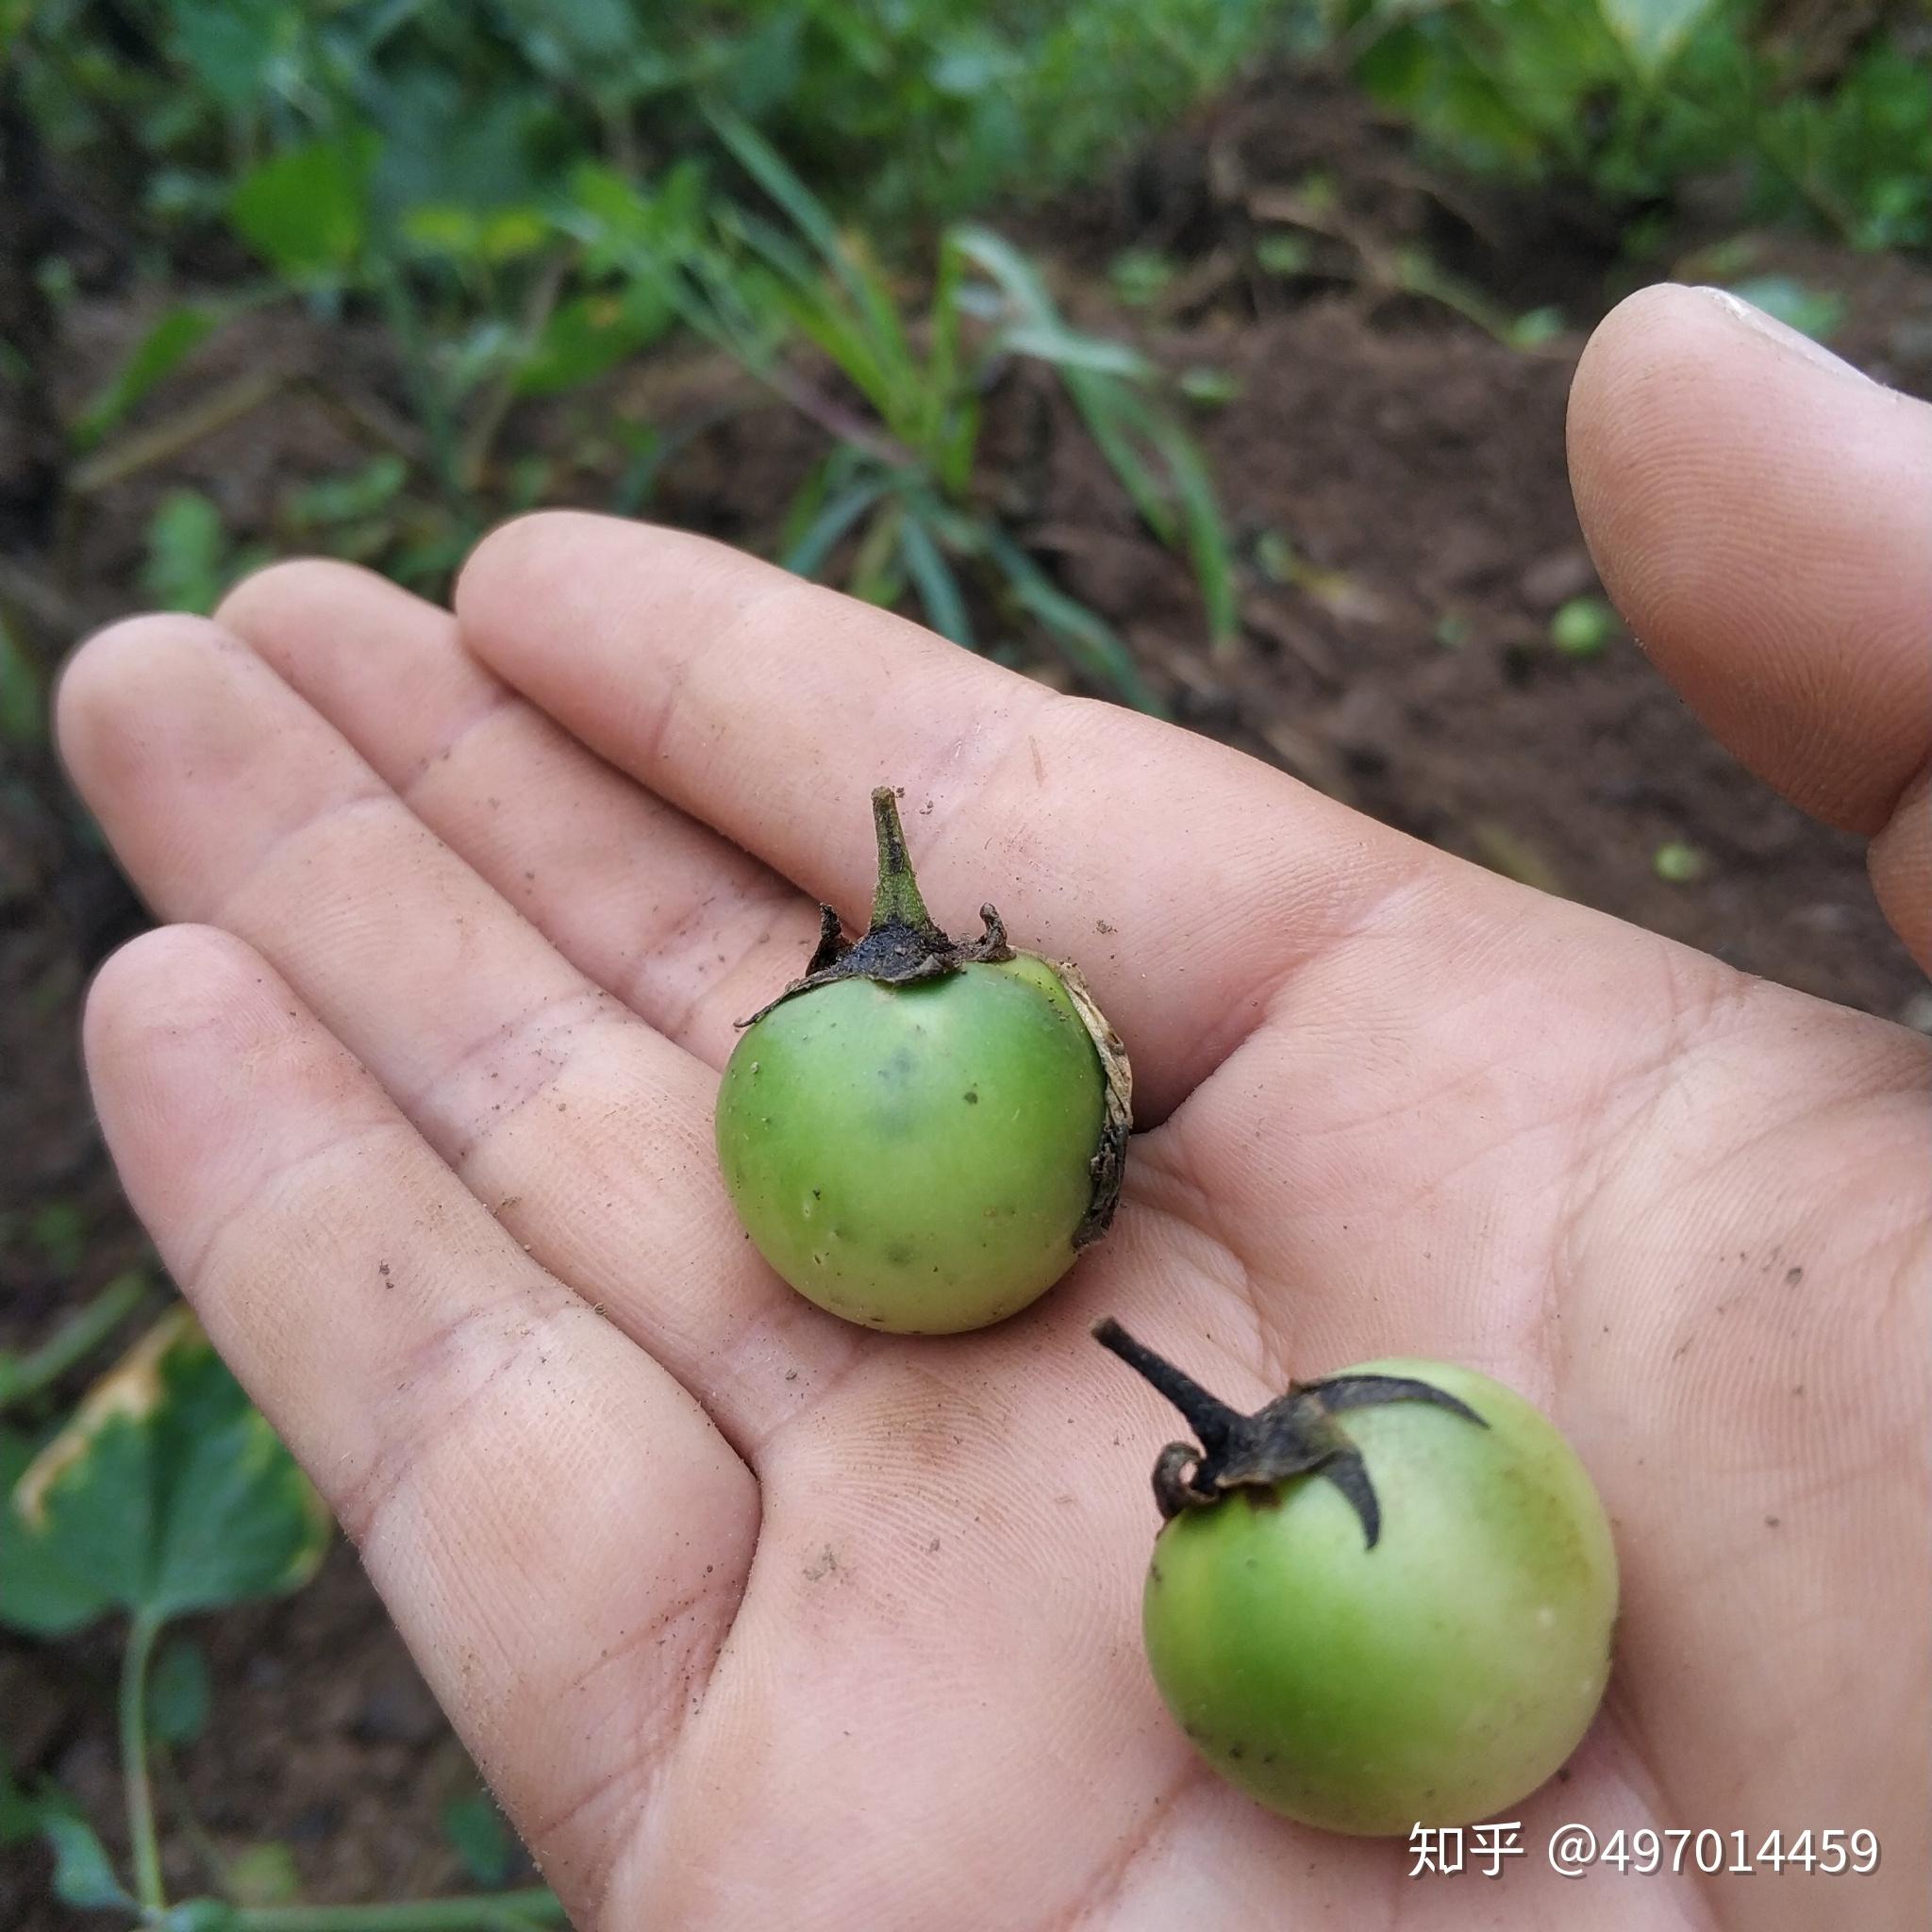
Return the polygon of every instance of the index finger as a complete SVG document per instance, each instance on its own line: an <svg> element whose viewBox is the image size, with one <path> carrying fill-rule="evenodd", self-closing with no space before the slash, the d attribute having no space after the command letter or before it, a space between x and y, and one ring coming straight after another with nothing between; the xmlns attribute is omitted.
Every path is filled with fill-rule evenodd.
<svg viewBox="0 0 1932 1932"><path fill-rule="evenodd" d="M701 537L576 512L526 516L486 538L463 572L455 603L466 645L596 751L851 917L870 903L873 864L868 793L881 782L903 788L908 836L928 904L948 929L973 930L980 903L993 902L1020 944L1077 962L1134 1056L1139 1114L1158 1119L1249 1034L1298 963L1360 924L1372 905L1429 862L1427 851L1242 755L1128 710L1058 694L895 617Z"/></svg>

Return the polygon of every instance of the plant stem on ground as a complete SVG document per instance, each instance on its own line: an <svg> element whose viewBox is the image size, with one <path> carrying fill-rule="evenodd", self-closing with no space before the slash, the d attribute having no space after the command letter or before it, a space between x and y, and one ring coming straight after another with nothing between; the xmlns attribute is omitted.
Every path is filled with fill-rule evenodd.
<svg viewBox="0 0 1932 1932"><path fill-rule="evenodd" d="M137 1895L145 1912L158 1913L165 1905L145 1735L148 1666L163 1619L142 1610L132 1618L125 1650L119 1697L120 1741Z"/></svg>

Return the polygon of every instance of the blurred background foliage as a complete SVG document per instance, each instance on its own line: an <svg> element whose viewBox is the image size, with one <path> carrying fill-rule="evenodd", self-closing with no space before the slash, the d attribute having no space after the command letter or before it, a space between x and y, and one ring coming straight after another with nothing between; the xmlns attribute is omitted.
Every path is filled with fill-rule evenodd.
<svg viewBox="0 0 1932 1932"><path fill-rule="evenodd" d="M1479 174L1574 185L1622 215L1638 247L1687 183L1738 177L1746 214L1815 222L1859 247L1922 246L1932 234L1932 107L1919 8L1765 0L1072 0L1060 7L960 0L494 0L463 8L397 0L6 0L0 57L14 189L75 180L112 219L127 275L176 291L107 381L45 436L41 493L88 496L273 396L273 375L242 370L177 422L115 436L237 317L292 303L313 319L379 317L407 385L401 431L353 474L302 483L280 507L280 539L372 562L406 583L434 591L486 524L559 489L556 453L498 458L504 422L524 401L567 397L679 334L718 346L827 430L831 449L770 542L788 559L883 603L905 603L963 643L1003 631L1045 633L1087 681L1150 708L1157 701L1103 619L1041 575L994 501L974 446L978 401L1016 353L1058 366L1121 486L1150 526L1191 558L1211 635L1232 628L1231 562L1211 478L1147 359L1043 315L1044 286L997 237L968 246L947 225L1101 175L1151 132L1265 59L1322 59L1414 128L1421 148ZM203 609L262 552L229 541L215 505L179 491L154 510L145 589L158 602ZM0 362L25 380L75 293L71 265L18 237L12 273L32 276L0 305ZM612 426L603 501L622 512L643 508L676 443L660 424L627 417ZM1403 285L1489 319L1429 264L1410 258L1392 271ZM830 371L803 376L791 349L814 344Z"/></svg>

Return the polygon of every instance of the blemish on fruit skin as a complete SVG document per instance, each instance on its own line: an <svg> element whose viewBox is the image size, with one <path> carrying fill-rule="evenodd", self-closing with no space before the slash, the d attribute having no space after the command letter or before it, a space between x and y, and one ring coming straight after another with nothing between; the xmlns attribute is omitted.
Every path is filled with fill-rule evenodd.
<svg viewBox="0 0 1932 1932"><path fill-rule="evenodd" d="M968 1090L963 1096L965 1104L972 1106L977 1106L979 1097L975 1090Z"/></svg>

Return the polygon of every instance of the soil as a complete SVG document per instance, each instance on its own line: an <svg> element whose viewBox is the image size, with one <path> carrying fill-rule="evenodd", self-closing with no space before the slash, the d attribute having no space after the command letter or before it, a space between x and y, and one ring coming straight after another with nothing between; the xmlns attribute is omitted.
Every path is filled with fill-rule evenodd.
<svg viewBox="0 0 1932 1932"><path fill-rule="evenodd" d="M1702 259L1738 223L1719 199L1678 225L1674 252L1636 264L1619 254L1618 224L1553 192L1529 200L1432 172L1357 102L1306 77L1262 83L1179 129L1106 188L1008 225L1052 263L1072 311L1098 315L1107 263L1125 246L1166 250L1180 273L1143 320L1146 345L1175 369L1209 366L1236 379L1239 401L1195 417L1241 543L1244 635L1230 657L1209 654L1187 570L1145 534L1051 386L1018 371L990 402L1000 498L1064 583L1120 627L1182 719L1429 841L1816 993L1925 1025L1927 991L1871 903L1858 842L1818 827L1771 795L1707 740L1624 636L1587 660L1550 647L1551 612L1597 586L1570 506L1561 454L1564 398L1582 334L1625 288ZM285 1840L314 1900L416 1896L460 1882L438 1815L474 1778L349 1554L338 1549L316 1584L290 1601L200 1621L218 1688L212 1726L178 1761L194 1810L221 1850ZM0 1345L19 1345L145 1250L97 1142L77 1058L77 1014L88 973L142 917L62 792L50 758L17 751L0 787ZM243 535L272 546L288 537L269 509L290 484L367 460L369 430L403 414L403 391L375 332L277 317L225 335L195 369L209 394L245 370L280 369L291 381L275 401L90 499L87 515L49 525L32 500L0 499L0 608L51 656L84 629L142 604L142 531L166 489L208 489ZM790 412L757 407L704 358L667 357L611 385L597 411L682 424L689 432L648 508L660 518L764 545L824 441ZM54 1647L0 1643L0 1702L15 1772L58 1777L115 1840L111 1631ZM1845 298L1835 347L1903 389L1932 395L1932 268L1789 236L1745 237L1752 274L1783 273ZM51 393L85 396L152 309L105 274L52 345ZM1533 354L1391 278L1403 248L1424 248L1486 322L1553 303L1568 327ZM16 1849L0 1867L0 1922L41 1932L82 1923L49 1902L40 1854ZM587 446L583 404L512 416L504 447L552 456ZM1320 221L1299 274L1263 275L1251 243L1288 210ZM557 461L548 495L608 501L608 474ZM1685 885L1657 876L1657 848L1679 840L1705 856L1704 875ZM183 1890L202 1885L190 1835L170 1824L168 1870ZM301 379L326 365L338 398L325 405Z"/></svg>

